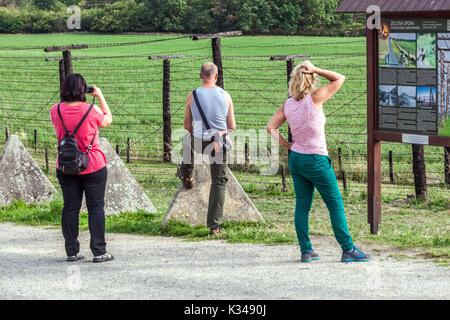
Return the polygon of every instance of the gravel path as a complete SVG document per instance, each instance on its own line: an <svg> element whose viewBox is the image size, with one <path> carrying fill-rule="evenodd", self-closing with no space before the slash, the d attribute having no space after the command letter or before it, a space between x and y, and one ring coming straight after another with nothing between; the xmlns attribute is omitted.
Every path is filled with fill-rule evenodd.
<svg viewBox="0 0 450 320"><path fill-rule="evenodd" d="M116 256L116 260L102 264L94 264L89 249L89 233L83 232L80 237L81 246L86 259L75 263L66 263L61 230L22 226L7 223L0 225L0 299L209 299L220 300L225 299L255 300L268 299L450 299L450 270L419 259L408 259L401 261L388 257L394 250L371 251L374 257L373 261L365 263L340 264L340 250L333 238L317 237L312 239L316 250L321 256L321 260L308 264L299 263L299 248L294 245L272 246L249 244L231 244L221 241L189 242L178 238L138 236L123 234L107 234L108 249Z"/></svg>

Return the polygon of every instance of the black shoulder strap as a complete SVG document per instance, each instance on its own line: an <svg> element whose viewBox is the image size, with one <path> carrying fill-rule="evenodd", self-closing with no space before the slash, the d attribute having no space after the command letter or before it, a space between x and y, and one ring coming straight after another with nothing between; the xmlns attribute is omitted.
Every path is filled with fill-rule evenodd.
<svg viewBox="0 0 450 320"><path fill-rule="evenodd" d="M199 111L203 121L207 130L209 130L211 129L201 106L197 95L196 90L194 90L193 93L194 99L197 107Z"/></svg>
<svg viewBox="0 0 450 320"><path fill-rule="evenodd" d="M75 135L87 117L92 109L94 105L92 104L91 104L89 109L83 117L79 124L77 126L75 130L73 131L72 136L76 136ZM57 110L64 129L66 133L67 135L68 133L68 131L64 123L60 110L60 104L58 104Z"/></svg>
<svg viewBox="0 0 450 320"><path fill-rule="evenodd" d="M89 114L92 109L94 105L92 104L91 104L88 110L76 128L73 132L72 135L74 136L77 132Z"/></svg>
<svg viewBox="0 0 450 320"><path fill-rule="evenodd" d="M92 109L94 105L95 104L91 104L88 111L86 113L74 131L73 130L72 136L75 136L76 133L79 129L89 114ZM63 127L67 136L68 132L68 131L65 126L63 119L61 115L60 108L60 104L58 104L58 108L57 108L59 116L61 120ZM96 136L96 131L94 135L94 136L89 146L88 147L86 154L91 150Z"/></svg>
<svg viewBox="0 0 450 320"><path fill-rule="evenodd" d="M67 136L68 132L68 131L65 126L63 119L61 115L60 109L60 105L59 103L57 108L58 114L62 123L63 127Z"/></svg>
<svg viewBox="0 0 450 320"><path fill-rule="evenodd" d="M94 105L95 104L91 104L88 111L86 113L80 122L75 130L74 129L73 136L74 136L81 126L89 114L92 109ZM94 135L94 136L89 146L88 146L86 154L88 154L91 149L94 142L96 135L96 131Z"/></svg>

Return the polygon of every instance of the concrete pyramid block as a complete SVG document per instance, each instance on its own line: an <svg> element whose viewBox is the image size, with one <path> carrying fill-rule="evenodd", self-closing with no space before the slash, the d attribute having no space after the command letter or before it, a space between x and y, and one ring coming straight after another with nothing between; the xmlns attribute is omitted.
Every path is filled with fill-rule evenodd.
<svg viewBox="0 0 450 320"><path fill-rule="evenodd" d="M51 200L55 197L59 197L58 193L52 184L47 178L38 165L16 135L10 135L6 143L3 151L0 157L0 206L5 206L11 204L15 200L22 199L26 204L47 202Z"/></svg>
<svg viewBox="0 0 450 320"><path fill-rule="evenodd" d="M156 209L141 187L129 171L107 139L101 137L100 141L102 150L106 156L107 162L108 178L105 193L105 215L119 214L123 212L135 212L139 210L142 210L147 212L156 213ZM84 199L81 211L87 211Z"/></svg>
<svg viewBox="0 0 450 320"><path fill-rule="evenodd" d="M186 222L192 225L206 225L211 180L209 164L202 163L194 165L194 172L193 177L195 182L192 189L188 189L181 185L174 197L172 202L167 211L162 223L164 225L169 219L173 219ZM259 212L240 185L230 169L228 167L228 179L223 216L223 221L240 221L263 222L264 220Z"/></svg>

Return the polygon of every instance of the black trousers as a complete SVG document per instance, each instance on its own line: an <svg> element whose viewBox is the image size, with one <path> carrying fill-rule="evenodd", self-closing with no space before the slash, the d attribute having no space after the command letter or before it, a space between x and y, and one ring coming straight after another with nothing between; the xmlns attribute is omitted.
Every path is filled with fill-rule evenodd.
<svg viewBox="0 0 450 320"><path fill-rule="evenodd" d="M78 239L79 231L79 215L82 203L83 193L85 193L88 216L89 229L91 237L90 242L90 248L95 257L106 253L105 230L105 220L104 205L105 191L107 179L107 167L104 168L91 174L81 175L64 175L57 169L57 176L63 193L64 205L61 218L62 226L62 231L65 241L65 247L67 256L73 256L79 253L80 247Z"/></svg>

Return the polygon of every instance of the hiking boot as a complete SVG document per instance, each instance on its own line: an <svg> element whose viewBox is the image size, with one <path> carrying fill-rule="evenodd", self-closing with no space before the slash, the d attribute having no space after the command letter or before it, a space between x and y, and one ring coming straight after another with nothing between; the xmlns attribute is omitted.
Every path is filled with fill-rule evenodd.
<svg viewBox="0 0 450 320"><path fill-rule="evenodd" d="M352 250L348 251L344 251L342 254L341 262L365 262L371 260L371 255L363 252L355 246L354 246Z"/></svg>
<svg viewBox="0 0 450 320"><path fill-rule="evenodd" d="M73 262L78 261L84 259L84 256L83 256L79 254L78 254L74 256L67 256L66 261L69 262Z"/></svg>
<svg viewBox="0 0 450 320"><path fill-rule="evenodd" d="M222 233L222 231L221 227L217 227L219 228L211 228L209 234L210 235L214 236L218 235Z"/></svg>
<svg viewBox="0 0 450 320"><path fill-rule="evenodd" d="M181 181L184 186L189 189L193 188L194 182L193 178L186 178L183 176L181 176L181 171L179 167L177 170L177 176Z"/></svg>
<svg viewBox="0 0 450 320"><path fill-rule="evenodd" d="M302 252L301 255L301 262L304 263L309 263L313 261L318 260L320 259L318 254L313 251L315 250L312 250L308 252Z"/></svg>
<svg viewBox="0 0 450 320"><path fill-rule="evenodd" d="M96 256L93 258L93 262L98 263L114 260L114 256L113 255L109 253L106 253L100 256Z"/></svg>

